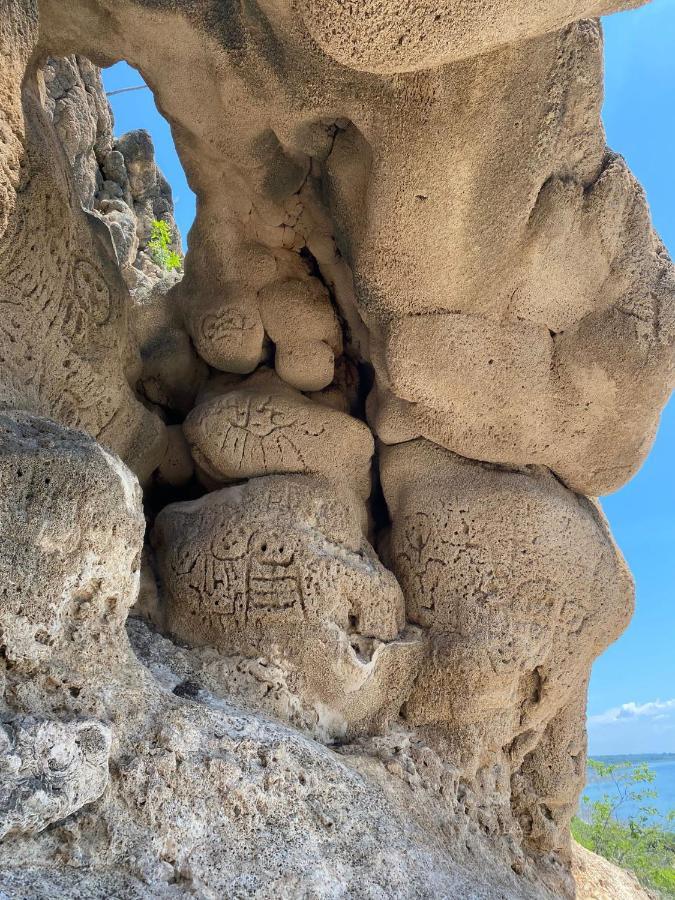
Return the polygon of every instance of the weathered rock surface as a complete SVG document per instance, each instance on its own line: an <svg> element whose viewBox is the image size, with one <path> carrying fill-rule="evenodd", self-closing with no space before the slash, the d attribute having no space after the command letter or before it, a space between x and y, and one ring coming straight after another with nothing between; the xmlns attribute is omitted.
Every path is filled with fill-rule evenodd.
<svg viewBox="0 0 675 900"><path fill-rule="evenodd" d="M216 0L71 0L0 0L0 812L0 892L10 897L203 897L538 898L574 896L569 825L585 775L585 693L592 661L628 625L633 584L593 497L625 484L646 456L674 379L675 275L663 246L651 228L644 196L621 159L607 149L600 124L602 47L597 15L638 3L597 0L442 2L307 0L224 4ZM199 205L183 275L162 273L147 250L150 223L161 217L175 233L170 189L156 167L150 135L139 130L116 139L96 62L125 59L143 73L169 123Z"/></svg>
<svg viewBox="0 0 675 900"><path fill-rule="evenodd" d="M648 900L653 896L641 886L633 875L575 843L573 847L573 871L575 879L577 900L604 900L610 896L613 900Z"/></svg>
<svg viewBox="0 0 675 900"><path fill-rule="evenodd" d="M108 761L111 733L106 726L96 721L81 721L68 724L45 720L18 717L0 724L0 839L12 834L38 832L55 822L60 821L101 796L108 782Z"/></svg>
<svg viewBox="0 0 675 900"><path fill-rule="evenodd" d="M15 448L34 443L29 472L15 465L3 472L3 489L19 495L24 478L28 478L50 513L42 540L29 539L13 521L0 544L3 559L20 559L29 571L40 571L41 585L53 594L63 587L63 557L73 526L73 502L78 499L79 544L95 562L105 532L109 567L117 566L119 592L113 607L104 570L82 599L62 615L62 639L53 641L48 657L34 658L29 680L21 668L2 655L3 703L15 712L4 725L0 799L10 810L2 825L34 834L6 836L0 847L0 888L10 896L110 896L131 897L224 896L295 897L309 892L318 897L358 894L367 896L444 896L475 890L475 896L496 897L506 889L524 897L544 896L527 880L521 883L503 861L477 876L466 849L452 856L442 818L422 812L440 803L450 817L453 803L420 784L418 814L410 820L402 812L404 783L356 748L344 758L297 732L256 713L238 709L214 691L228 687L213 677L210 690L197 683L204 670L188 659L179 666L180 651L165 639L157 657L158 638L137 622L135 645L148 670L131 653L123 625L125 611L136 596L142 539L140 495L131 473L90 438L31 416L5 416L3 447ZM484 858L489 849L468 816L461 825L472 853ZM18 642L10 633L7 646L13 650ZM31 587L25 602L38 601Z"/></svg>
<svg viewBox="0 0 675 900"><path fill-rule="evenodd" d="M172 190L155 161L154 146L150 134L143 129L128 132L118 139L114 138L114 118L103 87L100 70L84 57L73 55L68 57L48 59L43 72L46 93L45 106L53 120L56 131L71 166L77 194L84 208L98 213L108 225L123 276L130 289L147 291L167 275L153 259L148 247L153 220L162 220L168 224L172 240L170 249L181 252L180 234L175 223Z"/></svg>
<svg viewBox="0 0 675 900"><path fill-rule="evenodd" d="M489 0L450 2L446 0L425 0L413 8L403 0L394 0L385 4L372 0L351 4L342 0L300 0L299 6L305 23L312 35L327 52L342 64L370 72L393 73L434 68L532 38L547 32L557 31L575 20L600 16L613 11L642 5L645 0L565 0L561 3L529 5L521 0Z"/></svg>
<svg viewBox="0 0 675 900"><path fill-rule="evenodd" d="M108 228L100 220L83 210L73 189L71 175L60 144L42 106L35 84L23 90L27 153L22 163L24 183L11 201L12 210L0 250L0 315L2 322L0 409L27 409L89 432L105 445L121 455L143 480L154 470L164 452L165 440L162 422L135 399L124 372L130 352L128 337L129 297L119 271Z"/></svg>
<svg viewBox="0 0 675 900"><path fill-rule="evenodd" d="M119 461L87 436L70 432L53 423L21 413L0 414L0 581L1 585L0 626L4 659L14 668L27 673L49 664L54 655L96 645L106 638L101 629L102 622L116 623L121 628L137 591L139 546L145 526L139 508L140 490L136 479Z"/></svg>
<svg viewBox="0 0 675 900"><path fill-rule="evenodd" d="M191 646L212 645L227 653L261 654L288 673L304 703L323 707L327 731L336 737L381 728L384 721L396 717L418 671L424 643L414 630L398 639L404 625L404 600L396 580L381 564L363 536L359 500L321 478L299 477L255 478L240 486L212 493L200 500L166 507L157 518L153 539L166 609L166 624L170 633Z"/></svg>
<svg viewBox="0 0 675 900"><path fill-rule="evenodd" d="M471 743L459 739L462 753L480 759L487 745L501 747L534 740L587 676L593 659L625 629L633 610L633 587L631 577L609 534L603 515L591 500L572 494L547 471L512 472L466 460L425 441L415 441L384 450L381 457L382 483L393 523L388 545L391 566L404 592L408 619L426 628L434 647L427 672L421 674L407 704L407 715L415 724L450 723L453 733L471 732Z"/></svg>
<svg viewBox="0 0 675 900"><path fill-rule="evenodd" d="M197 405L185 421L183 428L196 462L214 479L223 481L275 474L317 474L342 484L349 484L366 500L371 490L370 463L375 449L371 431L360 421L338 410L313 402L270 373L261 370L255 375L218 397Z"/></svg>
<svg viewBox="0 0 675 900"><path fill-rule="evenodd" d="M75 188L84 208L94 210L97 193L101 190L103 182L100 167L113 148L113 120L110 108L106 99L99 69L84 57L71 56L66 58L49 58L43 72L46 93L45 105L53 120L56 131L61 142L72 170Z"/></svg>

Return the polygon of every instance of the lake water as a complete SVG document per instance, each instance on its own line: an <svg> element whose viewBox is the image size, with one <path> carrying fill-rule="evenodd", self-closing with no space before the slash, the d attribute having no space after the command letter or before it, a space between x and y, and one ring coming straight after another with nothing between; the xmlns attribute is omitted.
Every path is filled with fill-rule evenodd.
<svg viewBox="0 0 675 900"><path fill-rule="evenodd" d="M636 786L636 790L646 789L655 790L658 794L657 798L645 800L645 804L657 808L662 815L675 808L675 754L650 754L642 756L598 756L593 758L605 763L617 763L621 762L644 763L656 774L656 780L651 784ZM616 797L616 790L611 781L600 780L593 771L589 770L587 783L583 793L592 802L599 799L606 793ZM625 802L617 812L617 816L624 819L633 815L637 812L636 804ZM581 814L584 815L582 803Z"/></svg>

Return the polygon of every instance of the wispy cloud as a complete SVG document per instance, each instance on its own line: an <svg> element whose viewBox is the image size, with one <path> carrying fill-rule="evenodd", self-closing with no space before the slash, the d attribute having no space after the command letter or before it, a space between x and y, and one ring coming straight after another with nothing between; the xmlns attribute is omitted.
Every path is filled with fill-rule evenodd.
<svg viewBox="0 0 675 900"><path fill-rule="evenodd" d="M609 709L602 713L588 717L588 726L620 724L633 721L637 719L644 718L655 720L662 720L669 717L670 713L675 713L675 698L663 701L657 700L639 704L632 701L617 707Z"/></svg>

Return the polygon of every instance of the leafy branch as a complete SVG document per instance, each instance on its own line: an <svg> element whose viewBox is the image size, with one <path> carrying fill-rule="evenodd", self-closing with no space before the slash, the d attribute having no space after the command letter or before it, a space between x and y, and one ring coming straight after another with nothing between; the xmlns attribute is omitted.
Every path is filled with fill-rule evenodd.
<svg viewBox="0 0 675 900"><path fill-rule="evenodd" d="M162 220L154 220L151 224L151 235L147 245L151 257L156 264L166 271L180 270L182 263L180 255L171 248L172 236L168 223Z"/></svg>
<svg viewBox="0 0 675 900"><path fill-rule="evenodd" d="M635 764L630 762L604 763L598 760L589 760L589 767L599 781L607 782L611 790L592 803L587 795L582 798L584 816L573 819L572 830L574 838L586 848L633 872L644 885L656 890L664 897L675 897L675 810L663 815L649 802L658 796L656 791L648 786L655 782L656 774L645 763ZM633 815L620 817L618 812L624 812L629 803L637 810Z"/></svg>

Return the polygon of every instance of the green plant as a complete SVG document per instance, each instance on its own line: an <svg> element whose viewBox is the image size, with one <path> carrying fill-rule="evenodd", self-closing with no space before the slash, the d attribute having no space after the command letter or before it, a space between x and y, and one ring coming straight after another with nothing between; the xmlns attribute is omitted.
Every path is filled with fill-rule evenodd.
<svg viewBox="0 0 675 900"><path fill-rule="evenodd" d="M168 271L180 270L182 263L180 255L170 248L172 237L171 231L168 223L162 220L154 220L151 224L151 235L148 244L148 249L153 260L160 267Z"/></svg>
<svg viewBox="0 0 675 900"><path fill-rule="evenodd" d="M611 784L611 790L593 803L586 795L582 799L584 816L575 818L572 823L572 836L584 847L633 872L644 885L657 891L666 897L675 897L675 811L662 815L651 803L658 795L650 786L654 783L655 773L644 763L637 764L629 762L607 763L589 759L589 766L598 778ZM629 804L636 812L626 817L619 816Z"/></svg>

